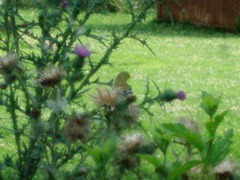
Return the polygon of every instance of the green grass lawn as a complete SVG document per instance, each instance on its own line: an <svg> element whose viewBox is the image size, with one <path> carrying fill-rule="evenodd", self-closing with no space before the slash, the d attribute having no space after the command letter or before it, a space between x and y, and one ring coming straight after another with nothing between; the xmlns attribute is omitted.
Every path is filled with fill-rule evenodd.
<svg viewBox="0 0 240 180"><path fill-rule="evenodd" d="M174 121L183 116L191 117L202 124L206 121L207 117L200 107L200 101L201 89L217 96L222 95L222 102L219 110L232 109L228 115L225 122L220 126L220 134L229 128L233 128L235 133L234 139L234 143L231 154L240 160L240 152L238 148L240 144L240 132L239 134L240 125L238 125L240 106L239 102L240 98L239 94L240 90L239 82L240 78L240 48L239 35L220 31L213 29L196 27L188 25L176 25L172 26L167 23L159 23L155 21L156 12L152 11L147 17L146 21L139 25L136 31L141 38L146 39L149 45L156 55L154 55L145 47L139 43L130 39L125 40L123 44L113 53L110 59L113 67L105 66L95 75L106 81L114 78L117 73L124 70L129 71L132 77L129 82L138 98L140 102L145 92L146 79L148 78L157 83L161 89L168 88L172 88L176 90L183 90L187 92L187 97L186 101L182 102L177 101L166 106L167 115L165 115L160 106L153 106L152 110L155 115L150 121L147 115L143 114L141 118L149 129L164 122ZM85 28L92 28L92 32L96 34L109 34L113 29L120 33L130 21L129 15L123 14L104 14L102 15L95 15L91 17ZM84 41L94 52L92 58L99 58L98 52L102 52L102 47L93 40L84 39ZM7 139L0 139L0 146L2 150L8 151L12 149L13 144L5 141ZM156 93L153 84L151 84L152 94Z"/></svg>
<svg viewBox="0 0 240 180"><path fill-rule="evenodd" d="M240 90L239 82L240 76L240 62L239 35L214 29L190 26L191 25L176 25L172 26L166 23L157 23L155 20L155 12L151 12L145 22L138 27L137 32L143 39L147 39L148 43L156 55L155 56L146 48L132 40L126 40L111 57L111 62L114 67L105 66L97 75L106 80L113 77L119 72L123 70L129 71L132 77L130 82L134 91L140 99L144 96L146 81L147 77L157 83L161 89L167 87L179 90L181 89L187 91L187 100L184 102L177 102L167 105L167 116L165 116L160 107L152 107L155 114L148 127L154 126L167 121L173 121L183 116L192 117L202 125L207 118L200 106L200 98L202 90L218 96L222 95L222 102L219 110L232 109L218 131L222 133L229 128L233 128L235 133L232 154L239 159L240 155L238 148L240 144L239 126L238 124L240 108L239 102L240 98L239 94ZM97 15L91 18L88 25L97 33L106 34L113 30L121 32L124 27L129 21L128 16L123 14L110 14L106 15ZM97 52L101 50L89 41L89 45Z"/></svg>

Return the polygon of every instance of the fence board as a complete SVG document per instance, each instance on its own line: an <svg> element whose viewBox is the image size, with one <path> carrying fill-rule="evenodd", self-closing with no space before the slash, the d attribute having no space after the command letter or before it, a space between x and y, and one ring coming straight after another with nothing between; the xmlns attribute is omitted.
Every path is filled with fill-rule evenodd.
<svg viewBox="0 0 240 180"><path fill-rule="evenodd" d="M224 28L229 29L236 29L237 26L239 26L240 8L240 0L179 0L177 3L173 0L166 0L167 7L169 7L174 21L179 22L189 22L195 24L208 26ZM157 11L157 19L168 20L171 19L165 9L164 5L160 2L158 2Z"/></svg>

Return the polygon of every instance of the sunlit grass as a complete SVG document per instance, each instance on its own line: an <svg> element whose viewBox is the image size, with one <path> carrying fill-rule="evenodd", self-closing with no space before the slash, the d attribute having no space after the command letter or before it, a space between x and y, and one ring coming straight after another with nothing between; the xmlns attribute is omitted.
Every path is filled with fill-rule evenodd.
<svg viewBox="0 0 240 180"><path fill-rule="evenodd" d="M225 122L221 125L219 133L222 133L229 128L233 128L235 132L232 154L239 158L240 154L237 147L240 145L239 125L238 124L240 108L239 102L240 98L239 96L240 88L239 84L240 74L240 62L239 35L214 29L204 28L187 25L179 25L172 26L166 23L157 23L155 20L155 13L151 12L144 23L138 27L137 32L144 40L146 38L149 45L156 55L155 56L146 48L132 40L126 40L111 57L112 68L105 66L97 75L106 80L114 77L119 72L123 70L129 71L132 77L130 82L134 91L140 99L144 96L146 81L147 77L157 83L161 89L168 88L172 88L177 90L184 89L187 93L188 97L185 102L175 102L166 106L167 116L165 116L161 108L156 106L152 107L155 115L149 125L154 126L167 121L174 121L182 116L186 116L191 117L202 124L206 121L207 117L200 107L200 101L201 91L206 91L217 96L222 96L222 102L218 112L220 112L226 109L232 109L226 118ZM93 31L100 34L106 34L113 30L120 31L129 21L127 15L121 14L97 15L90 19L89 27L92 27ZM151 89L155 90L153 84Z"/></svg>

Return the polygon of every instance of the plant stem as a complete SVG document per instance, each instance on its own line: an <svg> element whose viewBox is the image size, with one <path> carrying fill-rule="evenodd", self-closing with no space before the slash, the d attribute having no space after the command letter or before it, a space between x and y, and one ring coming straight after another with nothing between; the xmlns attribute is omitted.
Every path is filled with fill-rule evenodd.
<svg viewBox="0 0 240 180"><path fill-rule="evenodd" d="M210 140L208 142L208 147L206 155L204 158L204 163L203 174L207 174L208 172L208 168L209 164L208 161L212 147L215 137L216 131L213 131L215 132L211 135L210 136ZM211 117L210 121L213 123L213 118Z"/></svg>
<svg viewBox="0 0 240 180"><path fill-rule="evenodd" d="M16 12L12 12L10 15L12 29L13 37L13 43L15 47L17 53L18 51L19 53L19 35L17 31L18 27L16 26L15 13L18 13Z"/></svg>
<svg viewBox="0 0 240 180"><path fill-rule="evenodd" d="M7 34L5 45L6 43L6 49L8 53L10 49L10 40L11 36L10 29L11 29L10 25L9 20L10 6L11 0L7 0L5 4L5 8L4 19L6 30L6 36Z"/></svg>
<svg viewBox="0 0 240 180"><path fill-rule="evenodd" d="M15 110L16 105L14 93L13 86L11 83L10 88L10 109L9 109L11 116L13 128L14 132L15 140L17 147L17 149L19 161L20 164L22 162L21 145L21 139L19 130L17 120L17 116ZM18 167L21 168L21 165Z"/></svg>

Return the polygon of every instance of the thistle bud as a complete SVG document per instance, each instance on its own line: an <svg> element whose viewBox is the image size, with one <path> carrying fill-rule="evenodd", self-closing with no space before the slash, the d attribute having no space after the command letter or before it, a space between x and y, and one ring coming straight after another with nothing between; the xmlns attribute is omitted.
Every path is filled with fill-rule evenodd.
<svg viewBox="0 0 240 180"><path fill-rule="evenodd" d="M143 135L142 135L138 133L130 135L129 135L121 138L121 141L118 147L118 151L122 154L126 154L128 155L136 153L140 151L142 147L146 144Z"/></svg>
<svg viewBox="0 0 240 180"><path fill-rule="evenodd" d="M30 112L30 116L34 119L39 119L41 116L41 110L39 109L32 109Z"/></svg>
<svg viewBox="0 0 240 180"><path fill-rule="evenodd" d="M86 174L87 172L87 168L84 166L80 168L80 174Z"/></svg>
<svg viewBox="0 0 240 180"><path fill-rule="evenodd" d="M9 53L6 57L2 58L0 58L0 72L6 75L9 75L13 72L11 71L17 70L15 71L22 72L24 70L23 65L20 63L18 55L14 53Z"/></svg>
<svg viewBox="0 0 240 180"><path fill-rule="evenodd" d="M182 101L186 99L186 94L185 92L181 90L182 91L175 92L175 91L171 89L167 89L160 95L160 99L165 102L171 102L176 99L178 99Z"/></svg>
<svg viewBox="0 0 240 180"><path fill-rule="evenodd" d="M216 166L214 169L215 177L216 175L217 180L222 180L233 179L237 179L239 178L235 178L235 177L237 173L237 164L235 162L228 160L226 160Z"/></svg>
<svg viewBox="0 0 240 180"><path fill-rule="evenodd" d="M165 102L170 102L176 99L177 97L177 96L176 92L171 89L167 89L160 95L160 99Z"/></svg>
<svg viewBox="0 0 240 180"><path fill-rule="evenodd" d="M74 141L80 140L84 142L86 141L89 135L91 130L90 121L87 117L78 113L76 113L66 122L64 130L66 135L69 140L76 142Z"/></svg>
<svg viewBox="0 0 240 180"><path fill-rule="evenodd" d="M4 89L3 90L7 88L7 85L4 80L1 80L0 83L0 89Z"/></svg>
<svg viewBox="0 0 240 180"><path fill-rule="evenodd" d="M77 55L81 58L83 58L87 57L91 55L91 51L87 48L86 47L81 45L77 45L75 48L75 51L74 51L76 55Z"/></svg>
<svg viewBox="0 0 240 180"><path fill-rule="evenodd" d="M44 87L53 87L59 85L60 85L60 84L63 79L65 75L65 71L64 73L63 69L52 66L49 67L44 70L43 71L40 75L40 79L39 77L38 82Z"/></svg>
<svg viewBox="0 0 240 180"><path fill-rule="evenodd" d="M142 134L136 133L134 134L122 137L117 150L119 155L117 161L118 164L122 170L133 168L138 165L140 161L139 158L134 156L134 154L142 152L142 151L146 144L146 143L144 138Z"/></svg>
<svg viewBox="0 0 240 180"><path fill-rule="evenodd" d="M186 93L183 91L181 90L177 92L177 97L179 100L184 101L186 98Z"/></svg>
<svg viewBox="0 0 240 180"><path fill-rule="evenodd" d="M120 168L122 171L131 169L135 167L139 164L140 161L139 158L132 156L129 155L125 156L119 157L119 159L117 159L117 162L120 167Z"/></svg>
<svg viewBox="0 0 240 180"><path fill-rule="evenodd" d="M137 97L135 95L131 94L129 94L126 98L127 102L130 104L136 101L137 99Z"/></svg>
<svg viewBox="0 0 240 180"><path fill-rule="evenodd" d="M60 7L64 10L66 9L69 4L69 2L65 0L64 1L60 3Z"/></svg>
<svg viewBox="0 0 240 180"><path fill-rule="evenodd" d="M118 92L116 90L112 89L97 89L97 94L93 95L93 100L97 105L102 106L111 107L115 107L119 102Z"/></svg>
<svg viewBox="0 0 240 180"><path fill-rule="evenodd" d="M85 62L84 59L89 56L90 56L91 52L89 49L84 46L80 45L77 45L75 48L74 53L78 56L74 59L73 63L73 67L78 73L79 71L82 67L83 67Z"/></svg>

